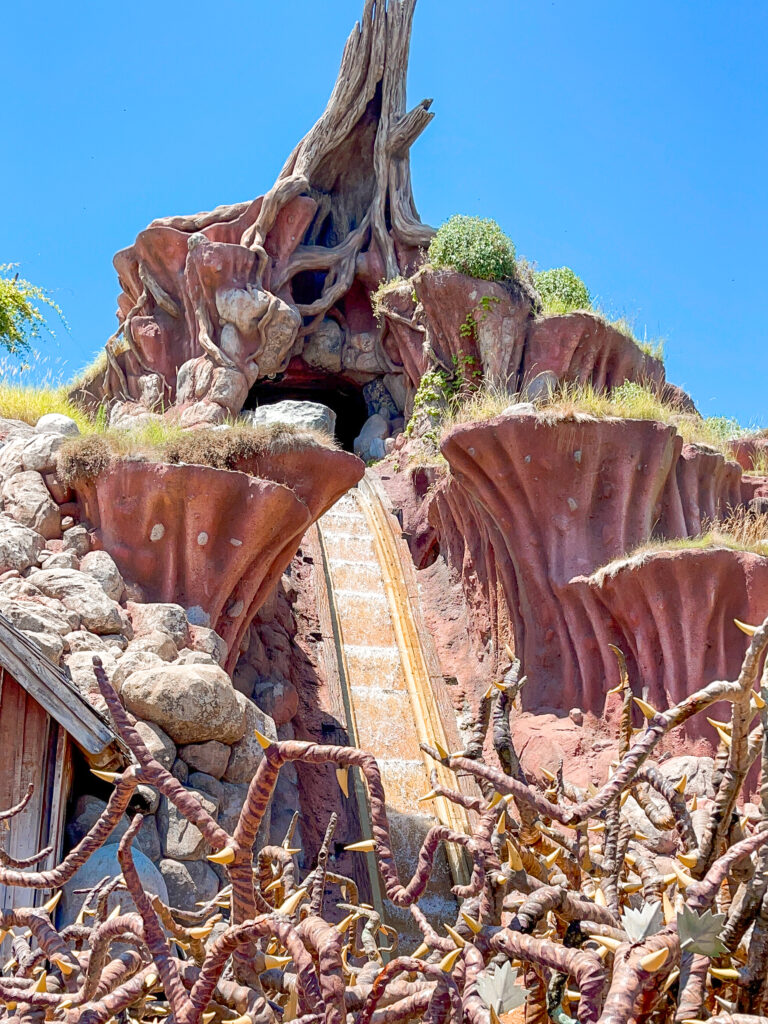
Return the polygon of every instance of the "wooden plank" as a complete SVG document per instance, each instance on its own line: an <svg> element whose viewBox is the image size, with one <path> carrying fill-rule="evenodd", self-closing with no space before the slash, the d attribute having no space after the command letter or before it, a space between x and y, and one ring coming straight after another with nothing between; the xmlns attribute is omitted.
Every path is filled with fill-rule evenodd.
<svg viewBox="0 0 768 1024"><path fill-rule="evenodd" d="M98 755L118 739L101 716L92 708L69 680L42 653L37 647L0 614L0 663L42 707L66 729L75 741L87 754Z"/></svg>
<svg viewBox="0 0 768 1024"><path fill-rule="evenodd" d="M323 664L329 699L330 712L349 736L349 724L345 708L333 620L329 594L327 561L318 524L313 524L305 536L303 545L313 559L314 569L313 573L316 607L322 642Z"/></svg>

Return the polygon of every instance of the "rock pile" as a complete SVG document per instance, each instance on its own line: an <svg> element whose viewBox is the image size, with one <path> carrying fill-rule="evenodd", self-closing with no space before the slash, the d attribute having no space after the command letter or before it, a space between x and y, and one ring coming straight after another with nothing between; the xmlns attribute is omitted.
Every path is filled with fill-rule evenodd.
<svg viewBox="0 0 768 1024"><path fill-rule="evenodd" d="M65 417L46 417L35 430L10 421L0 421L0 467L3 507L0 516L0 613L38 645L100 712L106 710L95 682L92 658L97 654L126 707L136 718L144 743L228 830L241 810L248 784L263 754L253 731L277 738L274 721L234 685L223 667L229 650L222 636L200 622L198 612L175 603L147 602L141 587L123 576L111 555L93 547L94 536L78 519L78 506L56 472L56 453L76 425ZM136 808L147 814L136 845L157 868L172 905L187 907L216 893L220 881L215 869L205 858L210 851L199 832L151 788L139 786ZM73 844L81 839L105 805L94 779L94 792L80 794L68 827L68 840ZM114 837L115 843L128 825L128 816ZM147 885L152 884L152 869L147 865ZM116 848L105 847L105 857L114 854ZM264 823L265 841L269 834L269 819Z"/></svg>

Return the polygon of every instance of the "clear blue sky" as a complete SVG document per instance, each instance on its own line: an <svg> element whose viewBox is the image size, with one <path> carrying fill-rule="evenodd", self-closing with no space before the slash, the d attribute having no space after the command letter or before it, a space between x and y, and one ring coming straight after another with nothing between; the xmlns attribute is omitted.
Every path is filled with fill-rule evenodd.
<svg viewBox="0 0 768 1024"><path fill-rule="evenodd" d="M637 331L666 337L668 376L689 388L702 411L767 425L768 331L763 297L768 273L765 238L768 221L768 118L766 114L768 7L763 0L646 0L642 3L607 0L419 0L414 30L408 99L434 96L436 117L413 151L414 192L423 219L435 225L457 212L495 217L523 253L542 268L570 264L609 310L634 317ZM24 276L50 289L70 320L71 335L58 335L71 371L86 363L114 328L117 284L110 258L152 219L254 197L269 187L290 149L322 111L336 75L343 42L362 9L362 0L320 4L306 0L153 0L127 4L88 0L73 4L41 0L4 10L0 49L4 144L0 153L0 262L19 262Z"/></svg>

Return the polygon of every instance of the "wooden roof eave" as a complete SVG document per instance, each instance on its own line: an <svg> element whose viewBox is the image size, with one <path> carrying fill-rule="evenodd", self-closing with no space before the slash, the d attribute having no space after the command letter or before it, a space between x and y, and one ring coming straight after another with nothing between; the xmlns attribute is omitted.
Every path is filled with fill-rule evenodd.
<svg viewBox="0 0 768 1024"><path fill-rule="evenodd" d="M127 763L130 759L130 751L113 730L105 716L92 707L68 677L44 655L38 646L0 613L0 664L66 731L90 762L101 764L117 761Z"/></svg>

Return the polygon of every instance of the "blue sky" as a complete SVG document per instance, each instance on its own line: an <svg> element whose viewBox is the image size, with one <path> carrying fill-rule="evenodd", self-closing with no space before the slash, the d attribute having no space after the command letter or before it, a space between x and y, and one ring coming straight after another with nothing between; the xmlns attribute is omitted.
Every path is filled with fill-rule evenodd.
<svg viewBox="0 0 768 1024"><path fill-rule="evenodd" d="M690 389L701 411L768 426L765 384L768 367L768 330L761 300L768 274L764 236L768 222L767 4L742 0L647 0L643 4L600 0L419 0L414 25L409 100L433 97L436 117L413 151L414 190L422 218L436 226L455 212L494 217L539 268L570 264L609 311L632 318L639 334L665 337L668 377ZM72 332L44 345L46 355L66 359L71 372L90 360L114 328L117 284L110 258L154 217L192 212L259 195L272 183L289 151L322 111L334 81L343 44L364 0L337 0L324 6L304 0L135 1L130 4L40 2L13 5L4 14L0 50L4 145L0 154L0 262L20 262L23 275L50 290L68 317Z"/></svg>

